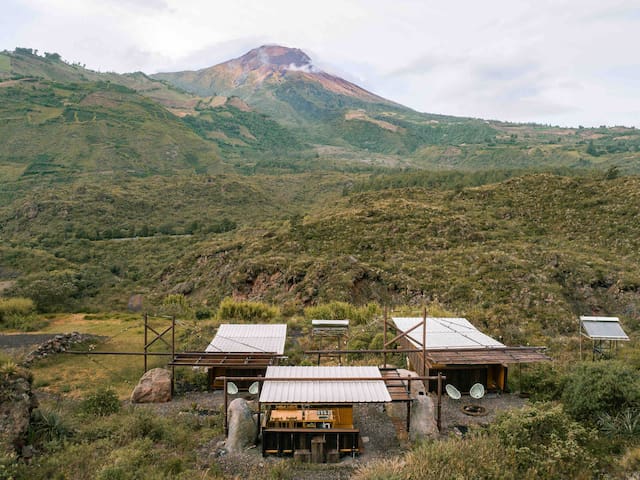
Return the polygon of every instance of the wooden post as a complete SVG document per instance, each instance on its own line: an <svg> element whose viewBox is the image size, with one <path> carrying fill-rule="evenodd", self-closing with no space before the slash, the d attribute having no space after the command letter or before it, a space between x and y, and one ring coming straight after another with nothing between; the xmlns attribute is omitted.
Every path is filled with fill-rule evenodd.
<svg viewBox="0 0 640 480"><path fill-rule="evenodd" d="M442 376L441 372L438 372L437 389L437 425L438 431L441 431L441 420L442 400L441 402L442 396ZM427 382L428 384L428 379Z"/></svg>
<svg viewBox="0 0 640 480"><path fill-rule="evenodd" d="M172 316L172 340L171 344L172 350L172 364L175 357L175 316ZM172 377L171 388L171 392L172 398L175 394L175 365L172 365L172 374L171 379Z"/></svg>
<svg viewBox="0 0 640 480"><path fill-rule="evenodd" d="M582 361L582 321L579 317L579 347L580 361Z"/></svg>
<svg viewBox="0 0 640 480"><path fill-rule="evenodd" d="M387 328L388 312L388 308L389 307L385 306L384 310L384 314L383 323L384 321L383 330L383 344L385 351L383 354L383 367L387 369L387 355L386 351L387 347L386 343L387 341Z"/></svg>
<svg viewBox="0 0 640 480"><path fill-rule="evenodd" d="M411 404L412 400L410 400L406 402L407 406L406 428L407 433L411 432L410 431L410 424L411 408Z"/></svg>
<svg viewBox="0 0 640 480"><path fill-rule="evenodd" d="M423 358L423 363L422 376L428 376L427 368L426 363L426 327L427 311L426 306L423 310L423 333L422 342L423 350L422 354ZM427 381L426 390L427 394L429 391L429 386Z"/></svg>
<svg viewBox="0 0 640 480"><path fill-rule="evenodd" d="M225 375L223 384L224 406L224 426L225 438L228 434L228 423L227 412L228 406L227 385L227 378Z"/></svg>
<svg viewBox="0 0 640 480"><path fill-rule="evenodd" d="M146 374L148 365L147 362L148 340L148 332L147 328L148 324L148 315L146 312L144 315L144 374L145 372Z"/></svg>

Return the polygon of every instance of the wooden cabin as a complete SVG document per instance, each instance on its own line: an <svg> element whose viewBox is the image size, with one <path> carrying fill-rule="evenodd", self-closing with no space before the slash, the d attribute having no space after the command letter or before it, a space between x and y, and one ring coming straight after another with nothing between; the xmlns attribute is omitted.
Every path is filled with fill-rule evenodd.
<svg viewBox="0 0 640 480"><path fill-rule="evenodd" d="M303 462L310 461L316 463L337 462L341 456L358 454L363 450L359 430L354 424L353 413L354 403L386 403L392 400L378 368L366 366L349 366L327 367L314 366L282 367L275 366L268 368L259 398L262 415L261 427L263 455L289 455Z"/></svg>
<svg viewBox="0 0 640 480"><path fill-rule="evenodd" d="M230 377L257 377L265 375L268 366L277 365L279 357L283 356L287 333L287 324L221 324L215 336L205 350L210 356L216 356L216 361L208 368L209 386L213 389L222 387L222 381L218 379L223 376ZM247 389L252 382L236 381L237 387Z"/></svg>
<svg viewBox="0 0 640 480"><path fill-rule="evenodd" d="M508 364L527 363L550 360L543 352L544 347L509 347L481 332L465 318L408 317L392 317L393 324L401 336L398 340L402 348L418 350L407 354L409 368L424 376L442 374L446 376L446 384L451 384L462 392L468 392L474 383L480 383L489 391L504 391L507 387ZM430 381L428 387L428 391L434 391L436 387L435 381Z"/></svg>

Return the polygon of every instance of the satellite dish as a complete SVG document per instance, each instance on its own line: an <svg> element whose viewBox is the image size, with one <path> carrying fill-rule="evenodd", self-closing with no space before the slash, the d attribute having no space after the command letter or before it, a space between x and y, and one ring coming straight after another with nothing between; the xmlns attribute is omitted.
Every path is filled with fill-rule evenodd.
<svg viewBox="0 0 640 480"><path fill-rule="evenodd" d="M461 394L459 390L451 384L447 384L445 387L446 392L448 396L454 400L458 400L461 398Z"/></svg>
<svg viewBox="0 0 640 480"><path fill-rule="evenodd" d="M259 382L257 381L251 384L248 390L250 394L255 395L258 393L259 389Z"/></svg>
<svg viewBox="0 0 640 480"><path fill-rule="evenodd" d="M227 382L227 393L232 395L237 394L239 390L236 384L232 382Z"/></svg>
<svg viewBox="0 0 640 480"><path fill-rule="evenodd" d="M484 386L480 383L475 383L471 388L469 393L471 397L475 399L479 399L483 397L485 393L485 391Z"/></svg>

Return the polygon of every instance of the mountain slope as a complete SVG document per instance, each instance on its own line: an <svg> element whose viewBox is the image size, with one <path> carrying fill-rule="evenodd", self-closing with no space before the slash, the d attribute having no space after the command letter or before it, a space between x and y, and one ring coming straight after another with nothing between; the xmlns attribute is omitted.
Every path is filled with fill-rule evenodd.
<svg viewBox="0 0 640 480"><path fill-rule="evenodd" d="M0 82L0 137L5 139L0 146L0 171L5 182L44 176L65 179L81 175L145 175L184 172L214 173L224 170L215 145L200 138L178 118L156 103L128 88L106 82L62 83L26 78Z"/></svg>
<svg viewBox="0 0 640 480"><path fill-rule="evenodd" d="M240 57L202 70L151 75L194 94L234 96L241 98L255 111L267 114L274 120L295 132L299 139L315 145L321 156L328 146L334 157L347 159L355 156L367 163L408 165L424 168L455 168L474 169L564 167L598 168L605 169L615 165L625 171L640 172L640 136L635 129L564 129L556 127L507 123L420 113L380 97L353 84L316 68L308 55L298 49L269 45L254 49Z"/></svg>

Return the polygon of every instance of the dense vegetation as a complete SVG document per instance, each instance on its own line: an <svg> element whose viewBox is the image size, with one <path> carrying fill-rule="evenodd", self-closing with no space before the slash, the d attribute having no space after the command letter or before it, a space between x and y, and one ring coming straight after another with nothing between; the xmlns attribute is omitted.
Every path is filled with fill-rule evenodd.
<svg viewBox="0 0 640 480"><path fill-rule="evenodd" d="M566 129L422 114L387 102L368 102L333 93L310 81L285 82L261 92L237 92L238 97L196 96L141 74L100 74L63 61L58 54L19 49L0 55L0 221L0 329L58 331L77 317L50 318L53 312L92 312L88 328L107 339L120 338L122 348L138 349L141 335L137 318L103 311L124 311L132 294L143 294L145 310L178 316L189 327L179 341L184 348L199 349L219 321L286 321L297 334L288 346L291 363L303 363L310 317L353 319L349 348L380 348L379 316L386 305L410 312L427 305L431 314L463 315L483 330L509 344L546 344L557 362L525 371L518 379L533 401L548 402L504 415L495 425L465 437L415 445L405 458L365 467L356 474L359 478L569 478L623 477L640 468L638 437L640 390L637 380L640 356L635 345L622 351L617 362L577 363L576 317L585 313L619 315L634 340L640 327L640 134L633 128ZM120 402L140 373L128 362L97 371L65 359L51 359L36 368L36 387L60 397L46 401L33 420L32 442L43 454L31 465L0 461L0 478L215 478L222 475L215 462L203 464L197 449L220 434L220 413L183 412L176 423L150 411L120 409ZM277 465L254 473L281 479L294 474ZM183 374L183 385L201 385L203 380ZM117 390L94 390L96 378ZM348 361L379 361L352 357Z"/></svg>

